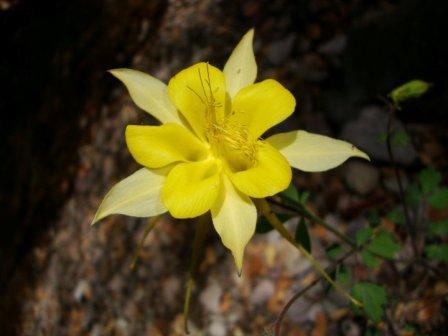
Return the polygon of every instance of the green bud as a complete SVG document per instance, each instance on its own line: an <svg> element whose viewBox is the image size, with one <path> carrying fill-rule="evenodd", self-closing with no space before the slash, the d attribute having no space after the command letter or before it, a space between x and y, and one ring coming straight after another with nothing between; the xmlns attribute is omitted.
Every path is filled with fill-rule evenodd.
<svg viewBox="0 0 448 336"><path fill-rule="evenodd" d="M400 103L409 99L420 97L422 95L430 88L431 84L427 82L420 80L412 80L394 89L389 95L395 104L398 106Z"/></svg>

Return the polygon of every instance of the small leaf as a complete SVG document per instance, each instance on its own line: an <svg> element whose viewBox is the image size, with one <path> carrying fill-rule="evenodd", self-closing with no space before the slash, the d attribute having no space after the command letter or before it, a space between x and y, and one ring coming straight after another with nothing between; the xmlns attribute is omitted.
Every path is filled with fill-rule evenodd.
<svg viewBox="0 0 448 336"><path fill-rule="evenodd" d="M429 232L435 235L439 236L448 235L448 219L445 219L445 220L437 222L433 222L429 224L429 229L428 227Z"/></svg>
<svg viewBox="0 0 448 336"><path fill-rule="evenodd" d="M417 98L422 95L430 88L431 84L421 80L412 80L398 87L392 91L389 95L397 106L402 102L413 98Z"/></svg>
<svg viewBox="0 0 448 336"><path fill-rule="evenodd" d="M435 208L440 210L445 208L448 207L448 188L444 187L437 190L431 195L428 197L428 201L431 206Z"/></svg>
<svg viewBox="0 0 448 336"><path fill-rule="evenodd" d="M387 302L387 297L384 288L375 284L366 282L356 283L353 289L353 294L357 299L363 303L364 310L366 314L373 322L378 323L381 319L384 312L383 307Z"/></svg>
<svg viewBox="0 0 448 336"><path fill-rule="evenodd" d="M299 222L296 228L295 235L295 240L299 243L309 252L311 252L311 244L310 237L308 231L307 226L303 217L302 217Z"/></svg>
<svg viewBox="0 0 448 336"><path fill-rule="evenodd" d="M406 132L402 131L395 133L392 138L392 143L394 146L402 148L407 147L410 141L410 137L409 136Z"/></svg>
<svg viewBox="0 0 448 336"><path fill-rule="evenodd" d="M439 172L432 168L428 168L423 170L422 170L419 175L419 179L422 190L424 193L428 193L434 191L438 186L442 180L442 176Z"/></svg>
<svg viewBox="0 0 448 336"><path fill-rule="evenodd" d="M390 259L392 259L395 255L402 247L397 243L395 241L390 233L386 232L382 232L374 238L368 246L367 249L370 252L381 256Z"/></svg>
<svg viewBox="0 0 448 336"><path fill-rule="evenodd" d="M378 258L377 258L371 253L367 250L365 250L360 253L363 261L365 265L371 268L375 268L379 266L381 262Z"/></svg>
<svg viewBox="0 0 448 336"><path fill-rule="evenodd" d="M388 135L387 133L383 132L378 134L377 141L381 144L382 144L386 143Z"/></svg>
<svg viewBox="0 0 448 336"><path fill-rule="evenodd" d="M372 235L373 231L372 228L368 227L366 228L360 229L356 234L356 242L358 246L360 246L364 244Z"/></svg>
<svg viewBox="0 0 448 336"><path fill-rule="evenodd" d="M381 336L381 335L380 331L377 328L371 327L369 328L368 328L364 334L364 336Z"/></svg>
<svg viewBox="0 0 448 336"><path fill-rule="evenodd" d="M409 185L406 191L406 201L410 204L414 205L418 205L419 204L422 197L422 195L421 191L419 187L416 183L413 183Z"/></svg>
<svg viewBox="0 0 448 336"><path fill-rule="evenodd" d="M342 265L340 266L342 267L338 268L336 275L336 281L344 285L348 285L350 281L350 272L347 268Z"/></svg>
<svg viewBox="0 0 448 336"><path fill-rule="evenodd" d="M426 254L429 259L441 261L446 262L448 262L448 244L431 244L433 245L428 245L425 249Z"/></svg>
<svg viewBox="0 0 448 336"><path fill-rule="evenodd" d="M97 211L92 223L93 224L106 217L112 214L122 214L135 217L152 217L163 213L167 211L160 197L162 187L166 177L160 172L163 170L151 170L142 168L114 185L106 195Z"/></svg>
<svg viewBox="0 0 448 336"><path fill-rule="evenodd" d="M377 227L380 223L381 219L378 213L379 212L375 210L371 212L370 212L368 216L368 220L371 227L373 228Z"/></svg>
<svg viewBox="0 0 448 336"><path fill-rule="evenodd" d="M391 211L387 214L387 218L395 224L400 225L404 224L405 222L405 217L403 212L401 208L397 208Z"/></svg>
<svg viewBox="0 0 448 336"><path fill-rule="evenodd" d="M310 192L305 190L305 191L302 192L299 197L300 201L301 204L306 205L308 199L310 195Z"/></svg>
<svg viewBox="0 0 448 336"><path fill-rule="evenodd" d="M300 203L299 193L293 183L291 183L286 190L285 190L281 193L281 197L287 202Z"/></svg>
<svg viewBox="0 0 448 336"><path fill-rule="evenodd" d="M332 259L336 259L342 254L343 250L343 248L338 244L332 244L326 249L326 253L328 257Z"/></svg>

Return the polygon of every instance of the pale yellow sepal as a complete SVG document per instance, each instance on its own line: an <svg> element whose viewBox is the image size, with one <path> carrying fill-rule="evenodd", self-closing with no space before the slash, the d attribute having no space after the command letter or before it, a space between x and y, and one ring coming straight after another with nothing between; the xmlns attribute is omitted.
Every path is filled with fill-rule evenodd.
<svg viewBox="0 0 448 336"><path fill-rule="evenodd" d="M150 170L146 168L142 168L133 174L124 179L115 185L105 196L92 222L92 225L109 215L114 214L120 214L137 217L152 217L163 213L167 211L160 197L162 187L165 180L165 170Z"/></svg>
<svg viewBox="0 0 448 336"><path fill-rule="evenodd" d="M193 218L203 214L209 210L216 199L221 185L220 168L215 160L211 159L206 161L187 163L180 163L175 166L168 175L162 190L162 199L172 216L176 218Z"/></svg>
<svg viewBox="0 0 448 336"><path fill-rule="evenodd" d="M254 83L257 75L257 66L253 49L253 43L254 29L250 29L243 37L233 51L224 67L224 73L226 81L226 85L227 91L232 99L238 91L247 86Z"/></svg>
<svg viewBox="0 0 448 336"><path fill-rule="evenodd" d="M291 166L300 170L310 172L318 172L328 170L338 166L351 157L358 157L369 160L368 156L353 145L347 142L316 134L309 133L305 131L293 131L286 133L282 133L271 136L266 141L279 150L287 159Z"/></svg>
<svg viewBox="0 0 448 336"><path fill-rule="evenodd" d="M150 114L163 123L173 122L174 123L183 124L175 107L170 100L167 90L167 86L162 82L156 78L142 72L130 69L114 69L109 71L113 75L124 83L128 90L131 97L137 106Z"/></svg>
<svg viewBox="0 0 448 336"><path fill-rule="evenodd" d="M256 225L257 217L256 209L250 198L236 190L235 188L226 176L223 176L223 185L217 198L211 209L212 218L214 226L222 241L225 246L230 249L234 257L239 274L241 274L245 247L254 234Z"/></svg>

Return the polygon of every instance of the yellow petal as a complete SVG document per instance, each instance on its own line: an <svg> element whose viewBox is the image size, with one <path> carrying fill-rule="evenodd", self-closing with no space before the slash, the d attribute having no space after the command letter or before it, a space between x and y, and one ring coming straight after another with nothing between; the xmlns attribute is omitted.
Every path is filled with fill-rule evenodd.
<svg viewBox="0 0 448 336"><path fill-rule="evenodd" d="M243 37L230 56L224 67L224 72L226 83L226 89L232 99L239 90L255 82L257 71L257 65L255 59L253 48L253 43L254 29L250 29Z"/></svg>
<svg viewBox="0 0 448 336"><path fill-rule="evenodd" d="M220 170L215 160L207 160L207 161L188 163L181 163L175 166L168 175L162 191L162 200L172 216L176 218L191 218L196 217L207 212L215 201L221 185Z"/></svg>
<svg viewBox="0 0 448 336"><path fill-rule="evenodd" d="M309 133L305 131L292 131L292 132L277 134L269 137L266 141L279 150L288 160L291 166L304 171L315 172L324 171L338 166L351 157L359 157L369 160L368 156L351 144L347 142L316 134Z"/></svg>
<svg viewBox="0 0 448 336"><path fill-rule="evenodd" d="M290 183L292 176L291 169L286 159L274 148L265 142L260 141L257 143L258 147L256 157L256 161L253 167L234 173L230 173L230 177L235 186L242 192L250 197L261 198L273 195L287 188Z"/></svg>
<svg viewBox="0 0 448 336"><path fill-rule="evenodd" d="M167 90L167 86L159 80L149 75L142 72L130 69L115 69L109 71L112 74L123 82L127 88L131 97L137 106L150 114L163 123L173 122L174 123L182 124L181 120L175 107L170 100Z"/></svg>
<svg viewBox="0 0 448 336"><path fill-rule="evenodd" d="M158 215L168 211L161 200L161 191L165 178L165 170L150 170L146 168L142 168L133 174L124 179L115 185L107 194L104 198L93 220L92 225L107 216L113 214L122 214L137 217L149 217Z"/></svg>
<svg viewBox="0 0 448 336"><path fill-rule="evenodd" d="M250 198L236 190L235 188L225 175L223 178L223 185L217 198L211 209L211 212L214 226L222 241L225 246L230 249L234 257L238 272L241 273L244 251L246 245L254 234L257 218L257 214L256 209Z"/></svg>
<svg viewBox="0 0 448 336"><path fill-rule="evenodd" d="M283 121L293 113L296 104L294 96L285 88L275 80L269 79L264 81L248 86L239 91L232 102L232 110L234 113L234 118L237 118L242 125L246 125L253 138L258 138L267 130L273 126Z"/></svg>
<svg viewBox="0 0 448 336"><path fill-rule="evenodd" d="M181 71L177 74L169 81L168 88L169 96L177 108L189 123L195 132L200 138L205 139L205 130L209 123L214 121L214 118L222 118L224 113L225 93L225 83L223 73L218 69L207 63L201 62Z"/></svg>
<svg viewBox="0 0 448 336"><path fill-rule="evenodd" d="M151 168L155 168L162 167L174 162L181 161L199 161L206 157L207 150L204 144L186 128L177 124L169 123L159 126L147 126L129 125L126 129L126 139L127 145L132 155L136 161L145 166Z"/></svg>

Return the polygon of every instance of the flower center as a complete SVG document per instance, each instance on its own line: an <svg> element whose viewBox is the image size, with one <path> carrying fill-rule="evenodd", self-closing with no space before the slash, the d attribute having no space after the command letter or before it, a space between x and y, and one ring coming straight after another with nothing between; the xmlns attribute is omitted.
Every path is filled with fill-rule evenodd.
<svg viewBox="0 0 448 336"><path fill-rule="evenodd" d="M244 170L252 166L256 163L256 156L257 146L256 142L251 139L246 125L242 125L230 115L225 117L223 122L210 124L207 130L207 135L213 154L218 157L225 160L229 165L231 169L237 171Z"/></svg>
<svg viewBox="0 0 448 336"><path fill-rule="evenodd" d="M212 87L208 64L204 75L198 68L198 74L201 85L201 92L197 92L191 88L189 88L200 100L205 107L205 126L206 136L211 148L212 155L227 162L231 171L238 171L247 169L256 163L257 142L250 136L247 125L242 124L235 111L232 111L230 97L227 96L224 108L222 103L215 99L215 91Z"/></svg>

